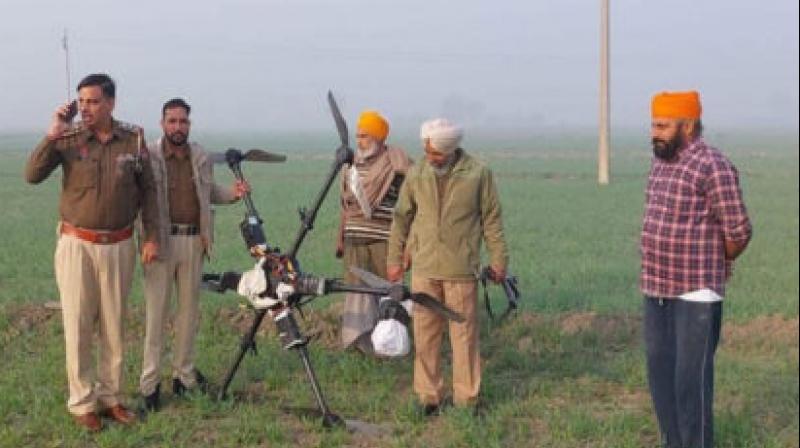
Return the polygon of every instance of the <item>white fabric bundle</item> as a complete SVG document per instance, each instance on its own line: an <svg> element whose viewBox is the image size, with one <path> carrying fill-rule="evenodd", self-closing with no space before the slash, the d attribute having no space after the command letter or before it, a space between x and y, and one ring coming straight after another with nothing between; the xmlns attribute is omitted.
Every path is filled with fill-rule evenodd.
<svg viewBox="0 0 800 448"><path fill-rule="evenodd" d="M266 259L262 257L255 265L253 269L242 273L237 289L238 294L245 296L255 309L271 308L280 302L274 298L259 296L266 291L268 285L267 281L266 274L263 268Z"/></svg>
<svg viewBox="0 0 800 448"><path fill-rule="evenodd" d="M408 330L405 325L394 319L380 320L373 330L371 337L375 353L382 356L393 357L399 357L407 355L410 351L410 340Z"/></svg>
<svg viewBox="0 0 800 448"><path fill-rule="evenodd" d="M420 137L423 141L429 139L432 146L437 150L443 153L448 154L452 153L458 148L463 137L463 132L462 128L455 124L444 118L437 118L423 122L420 132Z"/></svg>
<svg viewBox="0 0 800 448"><path fill-rule="evenodd" d="M348 171L348 178L350 189L357 201L364 215L367 219L371 219L372 213L372 208L364 192L362 185L361 178L355 165L353 165Z"/></svg>
<svg viewBox="0 0 800 448"><path fill-rule="evenodd" d="M377 324L373 330L371 335L371 339L375 353L381 356L392 357L400 357L405 356L410 352L411 344L407 326L396 319L382 319ZM402 304L409 316L411 312L411 301L406 299ZM388 297L382 297L380 301L389 300L394 300Z"/></svg>

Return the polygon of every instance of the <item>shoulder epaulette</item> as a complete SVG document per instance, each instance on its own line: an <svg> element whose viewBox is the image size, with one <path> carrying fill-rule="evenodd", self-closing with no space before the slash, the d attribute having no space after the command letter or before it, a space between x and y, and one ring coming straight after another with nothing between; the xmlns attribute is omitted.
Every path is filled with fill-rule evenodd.
<svg viewBox="0 0 800 448"><path fill-rule="evenodd" d="M58 138L59 139L72 137L77 135L86 129L83 125L83 122L78 122L62 133Z"/></svg>
<svg viewBox="0 0 800 448"><path fill-rule="evenodd" d="M118 128L125 131L132 133L138 133L140 128L138 125L133 124L121 121L116 121Z"/></svg>

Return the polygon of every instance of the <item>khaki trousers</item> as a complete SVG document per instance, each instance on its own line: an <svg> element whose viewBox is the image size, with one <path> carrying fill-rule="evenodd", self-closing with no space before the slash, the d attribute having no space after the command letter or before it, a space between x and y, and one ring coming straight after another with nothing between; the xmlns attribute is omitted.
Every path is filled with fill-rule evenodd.
<svg viewBox="0 0 800 448"><path fill-rule="evenodd" d="M363 336L368 336L374 328L378 320L378 309L379 297L370 294L354 293L346 293L342 317L342 329L341 336L342 346L346 348L355 343L360 343L359 338ZM360 279L349 271L351 266L355 266L375 274L386 279L387 242L381 241L366 243L345 240L343 260L345 271L345 278L348 283L360 284ZM366 343L371 351L371 341L367 338Z"/></svg>
<svg viewBox="0 0 800 448"><path fill-rule="evenodd" d="M113 244L93 244L69 235L59 235L55 254L55 275L60 294L66 351L66 366L69 389L68 412L78 415L111 407L120 403L124 348L123 315L131 285L136 253L132 239ZM93 355L92 350L94 327L97 322L99 329L98 361L96 383L92 374Z"/></svg>
<svg viewBox="0 0 800 448"><path fill-rule="evenodd" d="M184 385L190 388L196 384L194 360L194 345L199 319L199 291L202 273L204 250L200 236L169 235L169 256L144 266L144 291L146 303L146 329L142 373L140 379L140 392L144 395L151 395L160 381L161 356L164 346L164 335L173 283L177 288L177 309L174 320L175 339L172 352L172 376L181 380Z"/></svg>
<svg viewBox="0 0 800 448"><path fill-rule="evenodd" d="M471 279L457 280L434 280L412 276L412 291L426 293L442 302L450 308L464 316L466 322L460 323L449 321L449 335L453 359L452 365L454 401L455 405L472 405L476 400L479 392L481 379L480 358L478 341L479 331L476 312L477 300L477 282ZM414 373L414 390L423 404L439 404L444 397L444 383L442 375L440 349L444 331L449 320L416 303L413 308L413 325L415 350Z"/></svg>

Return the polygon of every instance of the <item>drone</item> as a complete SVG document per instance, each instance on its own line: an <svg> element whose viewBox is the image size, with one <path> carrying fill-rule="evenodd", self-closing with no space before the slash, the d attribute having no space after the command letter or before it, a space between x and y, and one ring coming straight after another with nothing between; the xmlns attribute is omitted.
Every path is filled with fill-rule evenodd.
<svg viewBox="0 0 800 448"><path fill-rule="evenodd" d="M327 428L343 426L345 422L329 408L312 365L308 350L309 339L303 335L294 316L294 311L315 298L338 292L354 292L385 296L398 303L408 300L426 307L450 320L463 323L464 318L429 295L422 293L413 293L403 284L390 282L370 272L357 268L350 269L360 279L362 284L348 284L337 278L320 276L302 271L298 256L302 244L309 231L313 229L316 216L335 178L345 164L352 164L354 152L349 145L348 129L332 93L328 91L327 100L337 128L340 144L335 151L335 157L321 188L310 208L299 207L300 226L289 250L285 252L269 244L265 235L263 222L254 205L249 191L244 194L245 216L239 226L247 251L256 261L255 268L245 272L228 271L221 273L203 273L202 280L204 288L221 293L232 289L247 298L255 311L253 323L243 336L237 353L221 384L217 398L223 399L247 351L256 352L255 334L267 314L277 326L282 346L286 350L293 350L298 353L322 417L322 425ZM245 152L231 147L226 152L210 155L213 162L227 164L237 180L246 181L241 167L243 162L283 162L287 157L258 149L252 149Z"/></svg>

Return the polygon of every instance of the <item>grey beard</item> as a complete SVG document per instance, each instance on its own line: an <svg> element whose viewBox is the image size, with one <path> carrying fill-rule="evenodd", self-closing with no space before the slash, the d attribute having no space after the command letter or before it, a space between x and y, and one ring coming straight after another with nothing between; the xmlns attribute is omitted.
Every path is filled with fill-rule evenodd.
<svg viewBox="0 0 800 448"><path fill-rule="evenodd" d="M451 155L445 163L441 167L437 167L433 165L431 165L435 175L439 177L447 175L450 171L453 165L454 157Z"/></svg>
<svg viewBox="0 0 800 448"><path fill-rule="evenodd" d="M381 147L378 143L373 141L368 149L364 150L360 150L360 149L355 152L354 159L355 163L362 163L374 155L379 151Z"/></svg>

